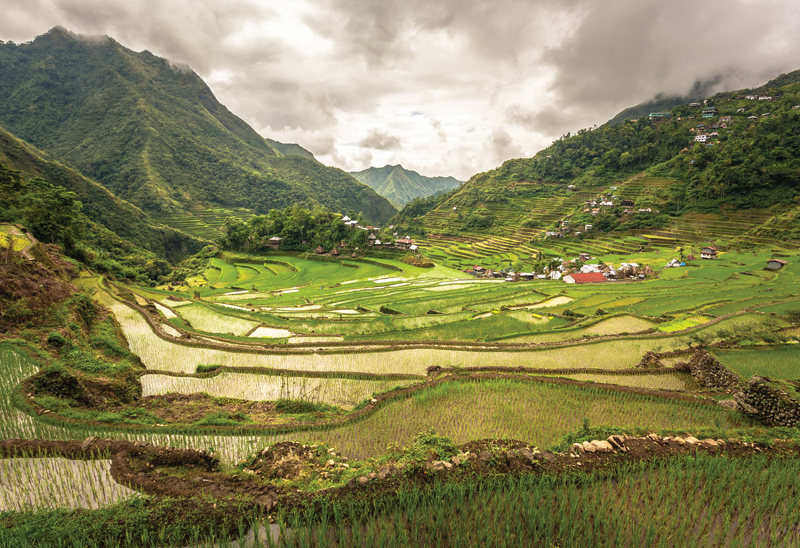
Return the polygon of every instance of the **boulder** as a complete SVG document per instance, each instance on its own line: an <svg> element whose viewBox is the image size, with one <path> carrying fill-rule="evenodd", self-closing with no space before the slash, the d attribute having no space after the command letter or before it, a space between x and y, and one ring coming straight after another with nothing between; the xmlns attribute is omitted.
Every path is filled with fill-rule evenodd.
<svg viewBox="0 0 800 548"><path fill-rule="evenodd" d="M612 435L607 439L608 443L612 445L615 449L622 450L624 447L624 441L625 441L623 437L618 435Z"/></svg>
<svg viewBox="0 0 800 548"><path fill-rule="evenodd" d="M524 448L520 450L520 455L523 461L527 464L532 464L536 458L531 450L527 448Z"/></svg>
<svg viewBox="0 0 800 548"><path fill-rule="evenodd" d="M269 491L258 496L254 500L255 504L261 508L266 511L272 510L275 506L277 502L278 496L277 492L273 491Z"/></svg>
<svg viewBox="0 0 800 548"><path fill-rule="evenodd" d="M596 446L594 446L591 442L587 441L584 441L582 445L585 452L590 453L595 453L597 450Z"/></svg>
<svg viewBox="0 0 800 548"><path fill-rule="evenodd" d="M370 482L369 478L365 476L362 476L358 478L358 486L362 488L366 487Z"/></svg>
<svg viewBox="0 0 800 548"><path fill-rule="evenodd" d="M96 436L89 436L83 441L81 445L81 449L82 451L86 451L97 442L99 438Z"/></svg>
<svg viewBox="0 0 800 548"><path fill-rule="evenodd" d="M598 453L613 453L614 449L612 445L607 441L603 440L594 440L590 443L595 446Z"/></svg>
<svg viewBox="0 0 800 548"><path fill-rule="evenodd" d="M586 451L581 443L573 443L572 448L573 452L576 454L585 454Z"/></svg>

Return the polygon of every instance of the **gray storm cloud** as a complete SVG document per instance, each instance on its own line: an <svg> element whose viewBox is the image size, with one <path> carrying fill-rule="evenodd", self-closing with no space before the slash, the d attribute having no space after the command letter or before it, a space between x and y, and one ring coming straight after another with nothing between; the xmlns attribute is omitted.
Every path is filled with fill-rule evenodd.
<svg viewBox="0 0 800 548"><path fill-rule="evenodd" d="M363 169L365 161L385 162L400 143L411 168L424 173L426 164L466 180L471 169L487 170L511 155L531 154L564 133L604 122L621 110L660 95L683 95L699 82L716 82L716 89L757 85L782 72L800 68L800 5L794 0L675 0L603 2L584 0L224 0L4 0L0 20L0 40L27 41L57 25L87 35L107 35L136 51L147 49L178 67L188 65L209 83L216 96L234 112L270 137L291 139L346 169ZM423 110L433 122L425 127L408 123L411 110ZM363 136L361 149L348 145Z"/></svg>
<svg viewBox="0 0 800 548"><path fill-rule="evenodd" d="M359 142L359 146L363 148L382 150L393 150L401 147L401 140L396 136L391 135L376 128L372 128L366 137Z"/></svg>

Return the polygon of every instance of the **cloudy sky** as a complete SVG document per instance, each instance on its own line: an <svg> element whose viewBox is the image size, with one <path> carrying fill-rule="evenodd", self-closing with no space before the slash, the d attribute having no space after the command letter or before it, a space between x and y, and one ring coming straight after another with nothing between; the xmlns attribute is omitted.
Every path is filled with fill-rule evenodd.
<svg viewBox="0 0 800 548"><path fill-rule="evenodd" d="M302 144L324 162L350 171L398 163L427 175L453 175L461 179L499 165L504 159L532 155L564 133L603 123L621 110L661 94L683 94L697 81L718 80L718 88L733 89L760 84L779 73L800 68L800 3L795 0L415 0L0 0L0 39L25 42L57 25L82 34L104 34L137 51L145 49L176 62L188 64L207 82L220 100L267 138Z"/></svg>

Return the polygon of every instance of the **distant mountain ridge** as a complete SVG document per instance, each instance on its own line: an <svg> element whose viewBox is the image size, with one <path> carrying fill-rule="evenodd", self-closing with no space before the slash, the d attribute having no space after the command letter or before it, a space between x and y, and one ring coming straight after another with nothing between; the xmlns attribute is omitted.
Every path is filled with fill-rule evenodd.
<svg viewBox="0 0 800 548"><path fill-rule="evenodd" d="M414 171L408 170L399 165L387 165L381 168L373 167L357 172L349 172L353 177L372 188L380 195L386 198L399 209L415 198L423 198L443 191L447 191L460 186L461 182L453 177L425 177Z"/></svg>
<svg viewBox="0 0 800 548"><path fill-rule="evenodd" d="M148 52L135 53L109 38L83 37L57 27L27 44L0 43L0 124L20 138L53 155L154 217L173 217L197 208L224 206L250 209L259 214L297 204L322 204L334 210L363 212L370 220L385 221L396 212L389 202L341 170L320 164L302 147L265 139L220 103L202 80L193 71L179 67Z"/></svg>

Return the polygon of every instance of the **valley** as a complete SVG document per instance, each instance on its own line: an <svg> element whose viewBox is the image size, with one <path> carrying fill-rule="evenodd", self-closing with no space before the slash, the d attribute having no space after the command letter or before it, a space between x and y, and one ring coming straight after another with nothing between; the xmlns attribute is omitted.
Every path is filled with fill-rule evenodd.
<svg viewBox="0 0 800 548"><path fill-rule="evenodd" d="M254 126L304 136L299 127L250 124L225 108L198 74L145 51L136 52L107 37L85 37L57 27L29 42L0 44L0 546L122 548L256 546L732 546L796 546L800 541L800 163L800 70L782 75L756 88L696 95L713 84L696 84L686 101L666 95L624 111L604 125L567 133L540 151L468 177L426 177L399 165L406 141L373 127L357 146L368 160L396 155L388 165L349 172L325 165L307 149L263 136ZM441 122L416 109L406 116L447 142Z"/></svg>

